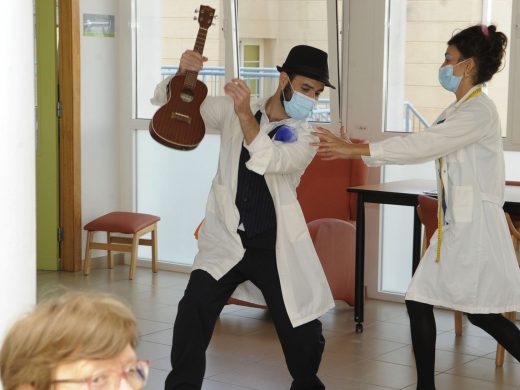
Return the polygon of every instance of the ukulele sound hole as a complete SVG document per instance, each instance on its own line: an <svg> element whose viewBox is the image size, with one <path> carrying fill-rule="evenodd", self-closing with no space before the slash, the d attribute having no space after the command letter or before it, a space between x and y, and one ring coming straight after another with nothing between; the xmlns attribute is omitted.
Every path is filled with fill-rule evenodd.
<svg viewBox="0 0 520 390"><path fill-rule="evenodd" d="M189 103L193 101L193 95L192 91L187 90L183 90L180 95L181 100L186 103Z"/></svg>

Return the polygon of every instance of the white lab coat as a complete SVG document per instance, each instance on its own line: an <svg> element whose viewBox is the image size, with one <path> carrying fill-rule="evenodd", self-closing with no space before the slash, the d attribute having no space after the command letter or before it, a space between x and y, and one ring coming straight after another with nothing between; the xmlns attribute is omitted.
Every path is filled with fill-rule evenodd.
<svg viewBox="0 0 520 390"><path fill-rule="evenodd" d="M250 145L245 145L252 157L246 164L248 169L264 176L273 200L277 218L276 258L284 302L291 323L295 327L317 318L334 306L331 291L310 237L301 208L296 197L296 188L305 169L316 152L309 144L315 138L310 134L311 128L307 122L289 119L278 122L269 122L264 110L265 100L260 100L251 104L252 113L262 110L260 132ZM234 111L233 101L228 97L208 97L201 106L201 114L204 120L207 132L219 133L221 137L219 160L217 172L213 180L206 207L205 219L199 232L198 249L193 268L205 270L218 280L242 259L245 251L237 231L239 223L239 213L235 203L239 159L244 138L238 118ZM258 304L265 304L262 294L249 280L237 287L233 297ZM267 134L282 123L296 128L298 136L297 142L285 143L271 140ZM152 103L163 104L166 100L165 88L168 78L157 86Z"/></svg>
<svg viewBox="0 0 520 390"><path fill-rule="evenodd" d="M475 89L482 86L476 85L461 99L448 107L435 122L445 119L443 123L433 125L426 131L370 144L371 156L363 159L370 166L385 164L409 164L425 162L443 157L442 173L447 207L443 231L440 262L435 261L437 250L437 232L433 235L428 249L421 260L406 294L406 299L442 306L469 313L499 313L520 310L520 272L502 207L504 202L504 164L500 123L496 107L486 94L481 93L465 101Z"/></svg>

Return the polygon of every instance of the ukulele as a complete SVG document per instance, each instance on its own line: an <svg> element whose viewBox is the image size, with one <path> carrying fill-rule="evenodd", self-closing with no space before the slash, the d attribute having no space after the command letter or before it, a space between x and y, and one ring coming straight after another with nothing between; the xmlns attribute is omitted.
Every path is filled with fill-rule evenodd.
<svg viewBox="0 0 520 390"><path fill-rule="evenodd" d="M166 146L179 150L191 150L198 146L205 134L205 126L200 113L200 107L207 95L207 88L205 84L197 79L198 72L186 71L185 75L175 75L168 84L168 101L157 110L150 122L149 129L151 136L158 142ZM201 5L198 18L199 28L194 50L202 55L208 29L211 26L215 10L208 6Z"/></svg>

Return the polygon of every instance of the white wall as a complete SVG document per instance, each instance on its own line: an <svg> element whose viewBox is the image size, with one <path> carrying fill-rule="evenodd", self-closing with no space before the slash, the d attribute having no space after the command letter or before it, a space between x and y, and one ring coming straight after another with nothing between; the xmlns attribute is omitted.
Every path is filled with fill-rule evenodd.
<svg viewBox="0 0 520 390"><path fill-rule="evenodd" d="M120 38L117 32L117 25L121 22L117 14L117 0L81 0L80 7L80 20L83 24L83 13L115 15L116 37L97 37L83 36L83 28L81 32L81 152L82 220L83 224L105 213L120 210L119 199L120 194L119 171L119 155L120 151L119 138L119 82L118 43ZM87 233L83 232L83 246L84 248ZM106 255L106 252L99 252L96 256Z"/></svg>
<svg viewBox="0 0 520 390"><path fill-rule="evenodd" d="M0 213L2 220L0 227L0 246L2 250L0 261L0 284L2 293L0 297L0 343L11 322L35 303L36 297L35 174L35 131L34 104L35 100L34 81L33 0L18 0L0 2L0 52L5 54L0 62L0 161L0 181L2 188L0 195Z"/></svg>

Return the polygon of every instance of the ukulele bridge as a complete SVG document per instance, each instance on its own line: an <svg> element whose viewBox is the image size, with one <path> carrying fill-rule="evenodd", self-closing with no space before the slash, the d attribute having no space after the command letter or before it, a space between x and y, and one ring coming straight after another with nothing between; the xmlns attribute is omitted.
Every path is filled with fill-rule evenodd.
<svg viewBox="0 0 520 390"><path fill-rule="evenodd" d="M189 124L191 124L191 117L187 115L178 112L174 112L170 115L172 119L176 119L180 121L185 122Z"/></svg>

